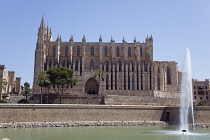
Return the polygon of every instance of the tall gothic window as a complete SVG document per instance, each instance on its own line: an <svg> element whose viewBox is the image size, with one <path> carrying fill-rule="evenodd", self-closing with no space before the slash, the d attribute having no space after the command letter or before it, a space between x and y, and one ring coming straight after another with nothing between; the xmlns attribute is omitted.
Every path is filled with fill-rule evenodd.
<svg viewBox="0 0 210 140"><path fill-rule="evenodd" d="M90 55L90 56L94 56L94 46L91 46Z"/></svg>
<svg viewBox="0 0 210 140"><path fill-rule="evenodd" d="M104 56L107 56L107 51L108 53L107 47L106 45L104 48Z"/></svg>
<svg viewBox="0 0 210 140"><path fill-rule="evenodd" d="M129 45L128 50L128 57L131 57L131 47Z"/></svg>
<svg viewBox="0 0 210 140"><path fill-rule="evenodd" d="M140 46L140 57L142 57L142 46Z"/></svg>
<svg viewBox="0 0 210 140"><path fill-rule="evenodd" d="M68 56L68 46L65 46L65 56Z"/></svg>
<svg viewBox="0 0 210 140"><path fill-rule="evenodd" d="M65 64L65 60L63 60L62 67L65 67L66 63Z"/></svg>
<svg viewBox="0 0 210 140"><path fill-rule="evenodd" d="M109 87L109 77L107 73L106 78L106 88L108 91Z"/></svg>
<svg viewBox="0 0 210 140"><path fill-rule="evenodd" d="M109 70L109 63L110 62L106 61L106 72L110 71Z"/></svg>
<svg viewBox="0 0 210 140"><path fill-rule="evenodd" d="M94 61L92 59L90 62L90 70L94 70Z"/></svg>
<svg viewBox="0 0 210 140"><path fill-rule="evenodd" d="M148 66L146 62L145 64L145 69L144 69L146 73L148 70Z"/></svg>
<svg viewBox="0 0 210 140"><path fill-rule="evenodd" d="M160 90L160 67L158 67L158 71L157 80L157 90Z"/></svg>
<svg viewBox="0 0 210 140"><path fill-rule="evenodd" d="M55 58L56 54L56 46L54 46L53 49L53 55Z"/></svg>
<svg viewBox="0 0 210 140"><path fill-rule="evenodd" d="M168 65L167 67L167 84L171 84L171 71Z"/></svg>
<svg viewBox="0 0 210 140"><path fill-rule="evenodd" d="M160 90L160 75L158 75L157 78L157 82L158 90Z"/></svg>
<svg viewBox="0 0 210 140"><path fill-rule="evenodd" d="M76 60L75 65L75 71L78 71L78 60Z"/></svg>
<svg viewBox="0 0 210 140"><path fill-rule="evenodd" d="M77 56L80 56L80 46L77 46Z"/></svg>
<svg viewBox="0 0 210 140"><path fill-rule="evenodd" d="M135 90L135 86L134 79L134 75L132 75L132 90Z"/></svg>
<svg viewBox="0 0 210 140"><path fill-rule="evenodd" d="M120 49L118 45L116 49L117 55L118 58L120 55Z"/></svg>
<svg viewBox="0 0 210 140"><path fill-rule="evenodd" d="M120 60L119 63L119 71L122 71L122 64Z"/></svg>
<svg viewBox="0 0 210 140"><path fill-rule="evenodd" d="M132 71L134 71L134 65L133 61L131 61Z"/></svg>

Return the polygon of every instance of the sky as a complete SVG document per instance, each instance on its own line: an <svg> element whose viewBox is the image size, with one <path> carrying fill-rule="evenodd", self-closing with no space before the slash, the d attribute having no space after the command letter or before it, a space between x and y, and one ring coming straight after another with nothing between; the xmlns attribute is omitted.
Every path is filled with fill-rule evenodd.
<svg viewBox="0 0 210 140"><path fill-rule="evenodd" d="M74 41L78 42L82 41L82 36L85 35L87 42L98 42L99 36L102 35L103 42L109 42L112 36L116 43L121 43L123 36L128 43L133 41L135 36L137 41L143 42L147 36L153 36L153 47L154 61L176 61L178 64L178 69L182 70L182 63L184 59L186 49L189 48L191 54L192 66L192 77L199 80L210 79L210 0L0 0L0 65L5 65L8 71L16 71L16 77L22 77L22 84L27 81L32 85L33 81L34 61L35 50L38 30L43 15L46 24L52 29L53 39L54 41L58 35L62 35L62 41L69 41L70 36L74 35Z"/></svg>

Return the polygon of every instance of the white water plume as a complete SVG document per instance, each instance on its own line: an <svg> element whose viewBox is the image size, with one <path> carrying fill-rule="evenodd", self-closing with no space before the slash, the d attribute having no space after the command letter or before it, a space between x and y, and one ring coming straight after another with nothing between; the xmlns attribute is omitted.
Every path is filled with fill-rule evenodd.
<svg viewBox="0 0 210 140"><path fill-rule="evenodd" d="M193 104L192 87L191 67L191 62L189 49L186 49L185 59L184 61L182 73L181 91L180 98L180 130L186 130L188 132L189 119L191 119L191 121L193 124L194 127L194 119Z"/></svg>

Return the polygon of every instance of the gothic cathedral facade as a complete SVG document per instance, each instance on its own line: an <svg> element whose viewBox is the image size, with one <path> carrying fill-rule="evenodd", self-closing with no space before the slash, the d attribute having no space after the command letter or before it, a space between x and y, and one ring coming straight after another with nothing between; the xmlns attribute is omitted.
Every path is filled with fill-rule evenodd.
<svg viewBox="0 0 210 140"><path fill-rule="evenodd" d="M56 41L52 41L52 30L45 26L44 19L43 17L38 32L38 36L35 53L34 75L33 92L36 93L40 93L40 87L37 85L36 80L37 76L40 72L45 71L52 67L65 67L74 70L74 78L78 79L77 84L72 88L67 84L63 92L73 94L108 94L148 96L154 96L154 91L165 92L179 92L180 74L177 68L177 63L173 61L153 61L153 37L151 36L146 38L145 43L137 42L135 38L133 43L127 43L123 37L122 43L117 43L111 38L110 42L106 43L102 41L102 37L99 38L99 42L87 42L84 35L81 42L74 42L73 36L71 36L69 42L63 42L60 35L57 37ZM97 70L104 70L104 78L100 78L94 77ZM54 90L51 88L47 91L53 94Z"/></svg>

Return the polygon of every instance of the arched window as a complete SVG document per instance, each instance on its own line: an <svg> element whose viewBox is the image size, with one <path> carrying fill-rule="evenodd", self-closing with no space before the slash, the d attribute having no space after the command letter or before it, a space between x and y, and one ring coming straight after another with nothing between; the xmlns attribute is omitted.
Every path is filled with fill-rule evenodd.
<svg viewBox="0 0 210 140"><path fill-rule="evenodd" d="M117 54L116 52L118 58L120 55L120 50L119 46L117 46L116 50Z"/></svg>
<svg viewBox="0 0 210 140"><path fill-rule="evenodd" d="M146 69L144 69L146 73L148 70L148 66L146 62L144 66L146 66L144 68Z"/></svg>
<svg viewBox="0 0 210 140"><path fill-rule="evenodd" d="M134 79L134 75L132 75L132 90L135 90L135 86Z"/></svg>
<svg viewBox="0 0 210 140"><path fill-rule="evenodd" d="M68 56L68 46L65 46L65 56Z"/></svg>
<svg viewBox="0 0 210 140"><path fill-rule="evenodd" d="M107 73L106 78L106 88L108 91L109 87L109 77Z"/></svg>
<svg viewBox="0 0 210 140"><path fill-rule="evenodd" d="M122 64L120 60L119 63L119 71L122 71Z"/></svg>
<svg viewBox="0 0 210 140"><path fill-rule="evenodd" d="M76 60L75 65L75 71L78 71L78 60Z"/></svg>
<svg viewBox="0 0 210 140"><path fill-rule="evenodd" d="M110 62L106 61L106 72L110 71L109 70L109 63Z"/></svg>
<svg viewBox="0 0 210 140"><path fill-rule="evenodd" d="M94 56L94 46L91 46L91 50L89 51L91 51L91 55L89 56Z"/></svg>
<svg viewBox="0 0 210 140"><path fill-rule="evenodd" d="M142 46L140 46L140 57L142 57Z"/></svg>
<svg viewBox="0 0 210 140"><path fill-rule="evenodd" d="M94 70L94 61L92 59L90 62L90 70Z"/></svg>
<svg viewBox="0 0 210 140"><path fill-rule="evenodd" d="M66 63L65 64L65 60L63 60L62 67L65 67Z"/></svg>
<svg viewBox="0 0 210 140"><path fill-rule="evenodd" d="M104 56L107 56L107 51L108 53L107 47L106 45L104 48Z"/></svg>
<svg viewBox="0 0 210 140"><path fill-rule="evenodd" d="M56 46L54 46L53 49L53 55L55 58L56 54Z"/></svg>
<svg viewBox="0 0 210 140"><path fill-rule="evenodd" d="M167 84L171 84L171 72L169 66L167 66Z"/></svg>
<svg viewBox="0 0 210 140"><path fill-rule="evenodd" d="M158 67L157 82L157 90L160 90L160 67Z"/></svg>
<svg viewBox="0 0 210 140"><path fill-rule="evenodd" d="M129 45L128 50L128 57L131 57L131 47Z"/></svg>
<svg viewBox="0 0 210 140"><path fill-rule="evenodd" d="M132 69L133 72L134 70L134 65L133 61L131 61Z"/></svg>
<svg viewBox="0 0 210 140"><path fill-rule="evenodd" d="M160 67L158 67L158 73L160 73Z"/></svg>
<svg viewBox="0 0 210 140"><path fill-rule="evenodd" d="M80 46L77 46L77 56L80 56Z"/></svg>
<svg viewBox="0 0 210 140"><path fill-rule="evenodd" d="M160 75L158 75L157 78L157 87L158 85L157 89L158 88L157 90L160 90Z"/></svg>

